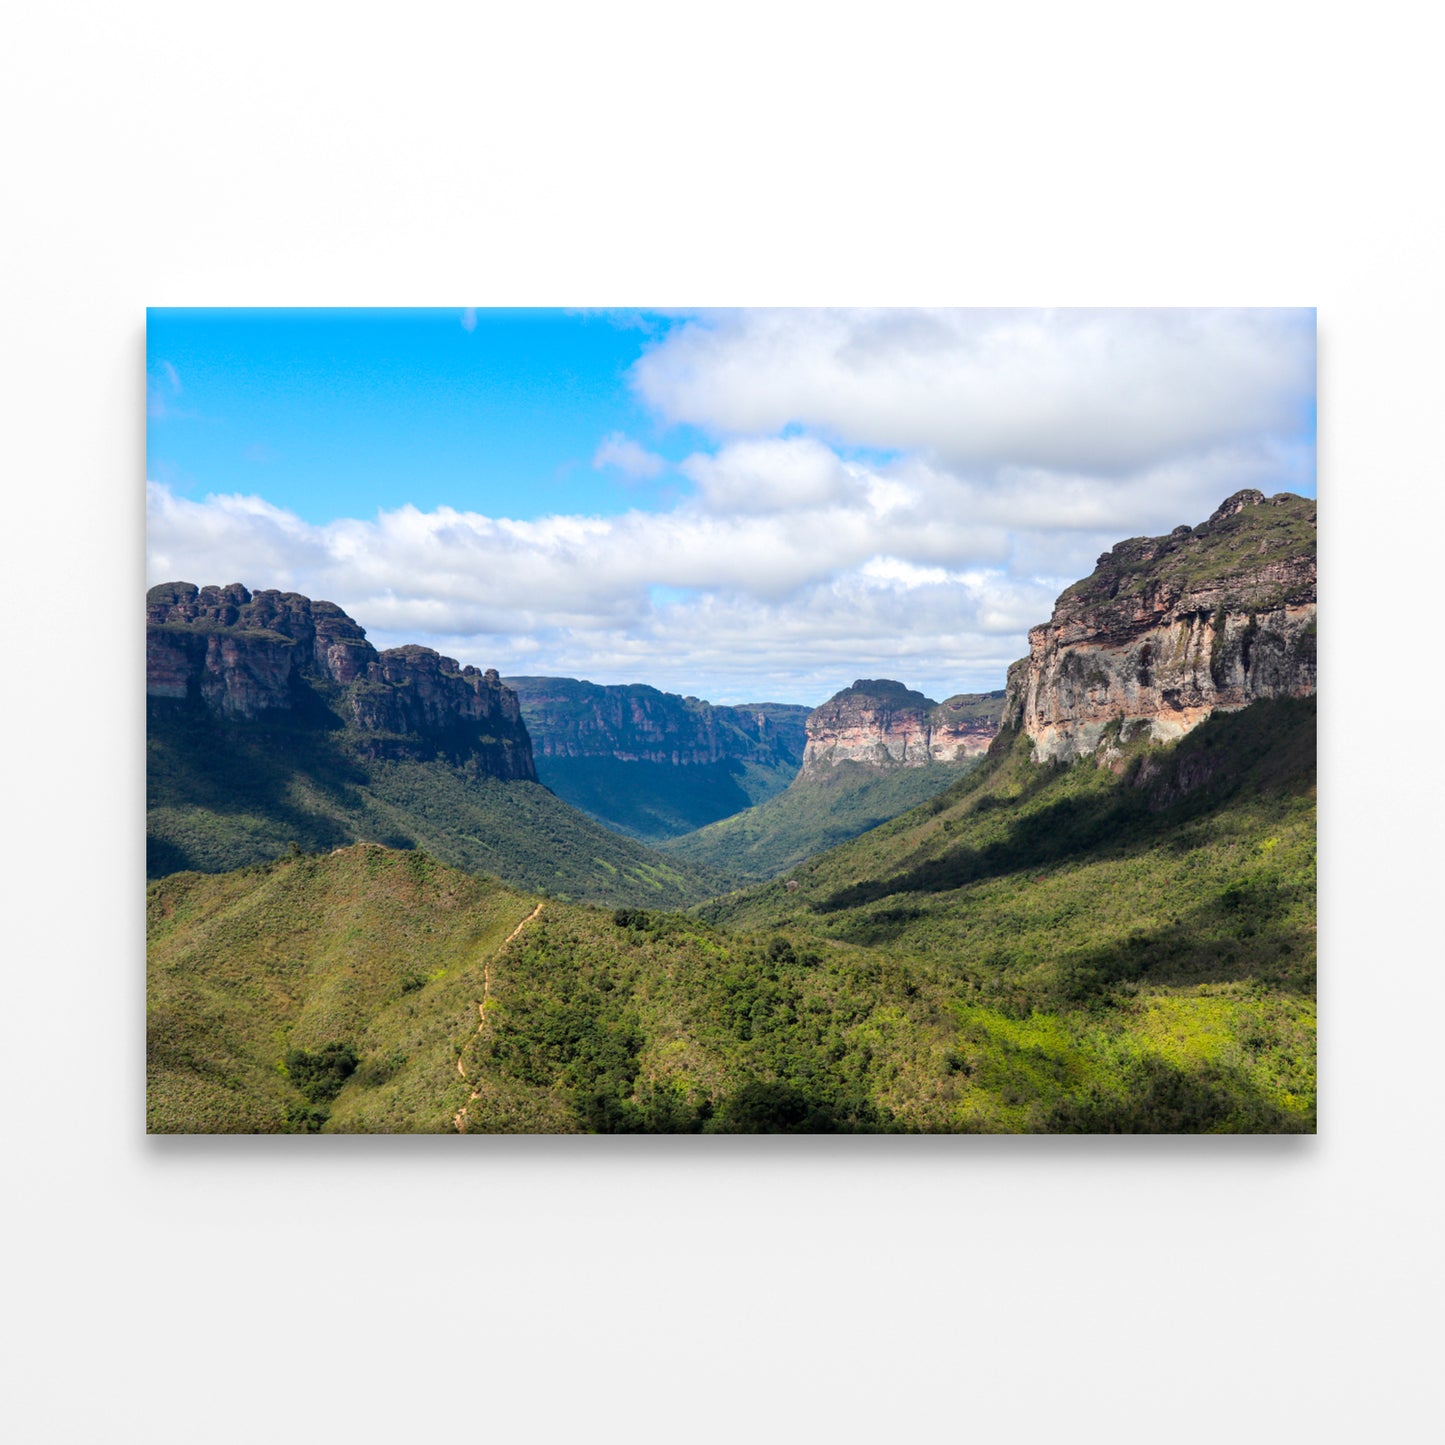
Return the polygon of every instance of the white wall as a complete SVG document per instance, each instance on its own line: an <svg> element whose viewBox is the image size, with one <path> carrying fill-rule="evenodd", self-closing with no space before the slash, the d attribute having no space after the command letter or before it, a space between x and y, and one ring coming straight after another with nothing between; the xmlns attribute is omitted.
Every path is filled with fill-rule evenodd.
<svg viewBox="0 0 1445 1445"><path fill-rule="evenodd" d="M4 128L4 507L6 989L0 1011L8 1226L4 1413L24 1441L627 1439L1301 1440L1422 1438L1440 1279L1437 1045L1443 1011L1436 905L1440 339L1441 96L1422 6L1380 3L1369 14L1301 4L765 7L166 4L32 6L8 19L0 75ZM839 302L1317 304L1320 322L1324 571L1322 976L1323 1134L1316 1140L146 1141L143 1126L141 587L145 305Z"/></svg>

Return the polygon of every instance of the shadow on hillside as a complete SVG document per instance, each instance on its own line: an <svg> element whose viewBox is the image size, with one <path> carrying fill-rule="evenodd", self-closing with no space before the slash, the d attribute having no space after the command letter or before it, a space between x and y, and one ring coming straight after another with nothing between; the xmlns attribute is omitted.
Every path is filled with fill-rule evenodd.
<svg viewBox="0 0 1445 1445"><path fill-rule="evenodd" d="M868 1133L895 1133L904 1131L891 1112L864 1098L839 1098L775 1081L754 1080L742 1085L717 1107L710 1100L694 1106L655 1087L634 1104L603 1093L579 1095L575 1109L578 1123L585 1132L604 1134L663 1134L822 1135Z"/></svg>
<svg viewBox="0 0 1445 1445"><path fill-rule="evenodd" d="M274 725L259 721L230 727L188 706L152 705L147 717L147 808L201 809L222 819L265 817L269 832L292 837L306 850L328 849L350 841L350 833L321 810L326 803L346 815L360 810L359 790L368 776L341 744L339 720L319 705L301 717L298 725ZM147 874L152 877L207 864L175 839L153 835L148 841ZM292 792L299 778L321 806L312 809L298 805Z"/></svg>
<svg viewBox="0 0 1445 1445"><path fill-rule="evenodd" d="M1189 1072L1151 1053L1132 1064L1119 1092L1091 1091L1054 1107L1043 1130L1048 1133L1162 1135L1205 1134L1217 1131L1256 1134L1295 1134L1313 1132L1312 1115L1284 1109L1265 1098L1241 1069L1208 1066Z"/></svg>
<svg viewBox="0 0 1445 1445"><path fill-rule="evenodd" d="M1250 980L1269 983L1274 992L1314 997L1316 937L1310 926L1288 920L1301 916L1307 890L1304 885L1282 885L1266 877L1244 875L1162 927L1150 930L1137 929L1109 943L1061 952L1048 961L1047 983L1039 982L1040 959L1032 952L1013 953L1006 942L996 943L964 971L987 989L984 1001L1026 1015L1033 1007L1086 1004L1130 984L1182 986ZM931 915L927 907L900 906L858 915L836 933L841 940L871 948L903 939L912 924Z"/></svg>
<svg viewBox="0 0 1445 1445"><path fill-rule="evenodd" d="M612 757L542 757L537 760L538 779L560 798L617 831L654 846L666 840L685 835L752 807L754 800L744 786L745 767L737 758L682 766L645 760L627 761Z"/></svg>
<svg viewBox="0 0 1445 1445"><path fill-rule="evenodd" d="M1241 712L1211 719L1168 752L1148 755L1155 770L1141 787L1140 758L1116 784L1102 791L1070 794L1017 818L1005 837L978 848L960 844L889 877L856 882L811 905L816 912L826 914L860 907L897 894L946 892L982 880L1052 866L1083 857L1123 857L1168 845L1185 852L1191 845L1187 826L1247 791L1279 797L1301 795L1313 786L1315 774L1314 700L1257 703ZM1017 796L982 795L964 819L999 810L1018 811L1068 778L1068 767L1040 765Z"/></svg>

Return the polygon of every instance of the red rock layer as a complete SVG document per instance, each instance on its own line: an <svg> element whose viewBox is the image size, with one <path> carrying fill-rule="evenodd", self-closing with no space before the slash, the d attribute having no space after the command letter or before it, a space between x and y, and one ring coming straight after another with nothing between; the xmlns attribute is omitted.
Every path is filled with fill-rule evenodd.
<svg viewBox="0 0 1445 1445"><path fill-rule="evenodd" d="M808 719L803 775L815 774L838 763L854 762L878 766L922 766L935 761L961 761L984 753L997 732L1002 695L961 695L939 704L893 680L860 679L815 710Z"/></svg>

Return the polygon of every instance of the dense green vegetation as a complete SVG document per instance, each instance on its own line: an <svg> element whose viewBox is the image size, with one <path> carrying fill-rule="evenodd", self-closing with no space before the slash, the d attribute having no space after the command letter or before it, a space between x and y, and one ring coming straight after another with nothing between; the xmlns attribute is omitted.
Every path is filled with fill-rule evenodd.
<svg viewBox="0 0 1445 1445"><path fill-rule="evenodd" d="M564 803L540 784L493 779L439 757L421 761L364 757L326 710L227 724L187 704L151 703L147 736L147 862L149 877L183 870L222 871L276 857L294 846L306 853L366 840L398 848L418 847L466 871L492 873L518 886L608 903L640 901L675 907L714 894L726 881L710 871L661 854L616 834Z"/></svg>
<svg viewBox="0 0 1445 1445"><path fill-rule="evenodd" d="M791 759L773 765L735 760L683 765L597 756L569 757L536 757L538 778L560 798L613 829L654 845L740 812L782 792L797 774L797 762Z"/></svg>
<svg viewBox="0 0 1445 1445"><path fill-rule="evenodd" d="M902 1127L902 1121L871 1099L874 1041L893 1026L887 982L852 948L826 960L777 936L735 935L678 914L636 908L611 911L525 897L493 881L458 873L424 855L363 844L335 854L294 857L222 875L178 874L153 882L148 890L148 1126L155 1132L453 1131L463 1108L469 1131L815 1131Z"/></svg>
<svg viewBox="0 0 1445 1445"><path fill-rule="evenodd" d="M1085 759L1070 765L1034 765L1024 736L1003 735L984 767L923 807L796 869L788 880L703 906L702 916L729 927L801 930L818 940L867 946L920 973L948 980L958 1037L955 1052L967 1102L959 1116L1013 1126L1136 1132L1151 1129L1309 1129L1314 1117L1315 857L1315 700L1263 702L1213 719L1169 748L1133 744L1116 774Z"/></svg>
<svg viewBox="0 0 1445 1445"><path fill-rule="evenodd" d="M695 865L711 868L744 881L760 881L777 875L804 859L879 825L942 791L972 764L942 764L881 769L865 764L844 761L815 775L797 779L788 789L753 808L662 845L664 852Z"/></svg>
<svg viewBox="0 0 1445 1445"><path fill-rule="evenodd" d="M796 868L790 876L679 914L633 901L612 910L544 900L447 867L424 854L363 846L215 875L177 874L149 888L150 1127L155 1130L492 1131L1300 1131L1314 1128L1314 703L1272 701L1214 719L1169 748L1130 744L1118 773L1093 764L1032 765L1024 738L1006 734L985 762L919 808Z"/></svg>

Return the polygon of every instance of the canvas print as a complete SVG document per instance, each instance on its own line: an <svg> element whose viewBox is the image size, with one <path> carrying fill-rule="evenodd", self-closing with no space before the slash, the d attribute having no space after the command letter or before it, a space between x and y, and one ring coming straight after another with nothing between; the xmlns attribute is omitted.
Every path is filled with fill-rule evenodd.
<svg viewBox="0 0 1445 1445"><path fill-rule="evenodd" d="M1311 310L458 310L151 310L147 320L147 1115L151 1133L1295 1133L1315 1130L1316 654L1315 316Z"/></svg>

